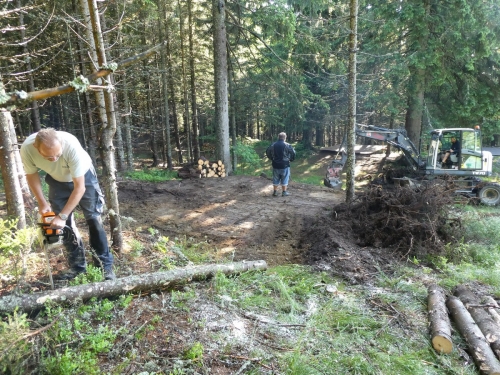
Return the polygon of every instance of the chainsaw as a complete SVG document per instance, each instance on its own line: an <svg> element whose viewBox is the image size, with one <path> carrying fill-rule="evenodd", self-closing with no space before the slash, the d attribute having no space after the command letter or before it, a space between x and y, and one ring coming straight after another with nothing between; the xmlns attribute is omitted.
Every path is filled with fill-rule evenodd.
<svg viewBox="0 0 500 375"><path fill-rule="evenodd" d="M64 228L56 228L58 229L51 228L51 224L56 215L54 212L46 212L41 215L39 221L39 225L41 230L41 234L43 238L43 244L54 244L59 242L63 239L67 239L71 238L76 241L74 230L71 227L66 225Z"/></svg>

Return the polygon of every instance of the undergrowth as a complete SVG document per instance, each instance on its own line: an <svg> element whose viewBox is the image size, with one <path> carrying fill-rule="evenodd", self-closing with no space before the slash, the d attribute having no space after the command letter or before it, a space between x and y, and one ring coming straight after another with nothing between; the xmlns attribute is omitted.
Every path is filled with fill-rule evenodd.
<svg viewBox="0 0 500 375"><path fill-rule="evenodd" d="M179 179L176 171L172 171L167 169L150 168L141 170L126 172L125 177L132 180L151 182L160 182Z"/></svg>
<svg viewBox="0 0 500 375"><path fill-rule="evenodd" d="M253 271L231 276L218 273L211 280L179 285L152 295L125 295L111 299L93 299L85 303L76 302L68 306L47 305L44 310L31 316L18 312L3 316L0 326L0 371L11 374L115 374L129 372L155 374L209 374L214 363L225 363L234 373L249 374L402 374L478 374L473 364L464 364L460 353L467 345L457 333L453 333L454 351L449 355L437 355L432 348L427 331L427 288L428 282L436 282L449 289L459 283L470 281L482 282L500 297L500 274L497 260L500 256L500 233L497 229L500 223L495 209L479 206L455 207L462 220L461 238L440 255L423 259L413 258L407 265L396 268L389 274L379 271L373 285L349 285L327 272L319 272L301 265L283 265L259 272ZM174 269L188 265L229 261L206 241L197 241L188 237L167 238L151 227L141 231L149 236L145 243L134 237L132 246L131 261L149 252L159 269ZM29 245L21 233L8 230L11 248L4 244L2 256L18 253ZM89 266L88 275L75 280L74 284L100 281L100 269ZM1 273L6 274L12 264L5 262L0 265ZM177 336L182 344L174 345ZM4 228L12 228L3 221Z"/></svg>

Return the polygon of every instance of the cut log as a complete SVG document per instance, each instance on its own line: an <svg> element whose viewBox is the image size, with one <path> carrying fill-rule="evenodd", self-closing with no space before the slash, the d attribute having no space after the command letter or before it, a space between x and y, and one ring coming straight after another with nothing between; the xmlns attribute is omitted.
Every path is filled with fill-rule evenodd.
<svg viewBox="0 0 500 375"><path fill-rule="evenodd" d="M214 168L214 170L218 167L217 163L213 163L211 166L213 170Z"/></svg>
<svg viewBox="0 0 500 375"><path fill-rule="evenodd" d="M431 341L434 349L439 353L443 353L447 354L452 352L453 346L451 335L451 326L446 305L446 295L443 289L435 284L433 284L428 287L428 314L431 338Z"/></svg>
<svg viewBox="0 0 500 375"><path fill-rule="evenodd" d="M492 317L480 303L480 299L468 288L464 285L459 285L455 287L453 292L455 296L459 298L465 306L490 344L491 347L496 356L500 359L500 332L496 323Z"/></svg>
<svg viewBox="0 0 500 375"><path fill-rule="evenodd" d="M495 299L494 299L490 296L486 296L480 301L484 304L490 305L487 309L488 313L492 316L493 319L497 324L500 329L500 315L496 309L500 309L500 307L497 303Z"/></svg>
<svg viewBox="0 0 500 375"><path fill-rule="evenodd" d="M77 301L86 301L93 297L102 298L137 292L164 289L177 282L195 279L205 279L218 273L234 274L252 270L267 270L267 263L263 260L256 261L240 262L224 264L217 264L189 267L162 272L136 275L109 281L81 285L26 295L11 295L0 298L0 313L12 313L15 309L26 312L38 310L44 307L45 302L58 305L70 303Z"/></svg>
<svg viewBox="0 0 500 375"><path fill-rule="evenodd" d="M489 375L500 375L500 363L495 356L487 340L459 298L452 296L450 296L447 300L446 304L450 312L452 318L456 324L460 332L467 342L472 356L481 373Z"/></svg>

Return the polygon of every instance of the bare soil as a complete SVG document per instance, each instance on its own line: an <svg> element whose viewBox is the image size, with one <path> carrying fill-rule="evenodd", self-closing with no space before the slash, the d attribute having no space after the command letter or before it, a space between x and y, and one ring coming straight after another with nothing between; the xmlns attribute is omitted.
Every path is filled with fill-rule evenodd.
<svg viewBox="0 0 500 375"><path fill-rule="evenodd" d="M139 255L133 253L129 240L134 239L150 245L159 237L151 235L151 229L165 237L192 238L194 242L205 242L223 254L229 255L235 261L264 259L270 267L287 264L304 264L340 277L352 284L370 285L380 270L389 273L394 264L400 261L402 255L391 250L360 245L357 233L350 230L349 223L339 222L336 209L345 199L345 192L291 181L289 187L290 197L272 197L272 181L267 177L230 176L223 178L190 179L155 183L120 180L118 186L121 215L126 226L123 236L129 245L116 260L117 277L156 271L159 267L156 254L151 248ZM173 297L161 291L146 295L137 296L126 310L115 315L110 323L118 329L125 328L129 334L119 335L109 355L99 357L102 372L115 371L124 356L136 358L124 365L121 373L129 374L147 371L152 373L171 370L181 360L183 352L195 342L201 342L205 348L202 368L188 373L224 374L241 373L251 369L260 369L261 373L275 373L276 358L272 352L290 350L285 343L294 339L294 329L274 323L267 317L250 316L234 307L229 300L223 307L216 302L204 283L191 283L178 287L183 291L192 291L196 297L186 310L174 306ZM381 162L385 159L381 154L358 161L360 178L372 180L382 171ZM46 271L42 263L23 288L26 293L48 288ZM55 273L65 267L64 253L52 253L51 266ZM269 353L259 358L252 357L255 350ZM11 293L12 289L4 286L1 294ZM84 224L79 222L82 234L86 233Z"/></svg>
<svg viewBox="0 0 500 375"><path fill-rule="evenodd" d="M320 186L291 182L289 186L290 197L272 196L272 181L265 177L229 176L224 178L190 179L160 183L148 183L133 181L123 181L119 183L119 195L121 214L135 219L138 225L154 228L167 237L188 236L201 241L206 241L224 253L233 253L235 261L264 259L270 266L286 264L307 264L343 277L351 283L366 282L380 267L384 268L393 261L398 261L399 255L385 249L369 248L357 245L357 235L338 223L334 208L345 201L345 193ZM376 172L377 168L372 165L370 170ZM382 156L375 156L375 160L380 161ZM374 164L372 158L366 164Z"/></svg>

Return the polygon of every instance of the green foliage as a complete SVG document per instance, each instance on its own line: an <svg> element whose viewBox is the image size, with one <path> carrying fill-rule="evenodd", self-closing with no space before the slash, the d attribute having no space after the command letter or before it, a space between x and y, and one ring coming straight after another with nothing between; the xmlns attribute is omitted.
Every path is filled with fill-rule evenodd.
<svg viewBox="0 0 500 375"><path fill-rule="evenodd" d="M238 140L236 146L232 146L232 152L236 153L239 164L241 171L237 171L243 173L250 174L254 171L261 168L261 160L259 156L256 152L254 146L244 141Z"/></svg>
<svg viewBox="0 0 500 375"><path fill-rule="evenodd" d="M194 361L201 361L203 358L204 348L202 344L198 342L196 342L184 352L184 359L186 359Z"/></svg>
<svg viewBox="0 0 500 375"><path fill-rule="evenodd" d="M103 275L102 270L100 267L96 267L92 265L88 265L87 268L87 272L85 273L81 273L74 278L74 279L69 282L70 285L73 286L103 281L104 279Z"/></svg>
<svg viewBox="0 0 500 375"><path fill-rule="evenodd" d="M174 180L178 179L177 172L166 169L151 168L149 169L144 169L141 171L134 171L125 173L125 176L130 179L134 180L152 182L161 182L170 180Z"/></svg>
<svg viewBox="0 0 500 375"><path fill-rule="evenodd" d="M0 219L0 267L1 273L12 275L17 278L25 272L22 268L23 258L25 259L31 250L33 245L37 238L37 228L33 227L27 227L23 229L17 229L17 224L18 220L6 220Z"/></svg>
<svg viewBox="0 0 500 375"><path fill-rule="evenodd" d="M23 365L23 361L31 351L31 345L24 339L30 332L29 326L26 314L20 314L15 312L11 315L7 316L6 320L0 321L0 372L4 374L23 374L25 369Z"/></svg>
<svg viewBox="0 0 500 375"><path fill-rule="evenodd" d="M78 93L83 93L87 91L90 85L90 83L88 79L82 75L78 76L74 80L69 82L68 84L75 89Z"/></svg>
<svg viewBox="0 0 500 375"><path fill-rule="evenodd" d="M134 238L128 241L131 248L131 255L135 257L140 256L142 256L141 255L145 248L143 243L138 240Z"/></svg>
<svg viewBox="0 0 500 375"><path fill-rule="evenodd" d="M89 351L84 351L82 352L76 351L70 348L66 348L65 352L55 354L54 356L47 356L42 361L42 367L43 373L53 375L62 375L84 373L86 374L97 375L101 373L98 365L98 358L96 354Z"/></svg>
<svg viewBox="0 0 500 375"><path fill-rule="evenodd" d="M188 289L185 291L172 291L171 296L171 302L174 307L181 309L185 311L189 311L189 305L196 297L196 293L194 290Z"/></svg>

